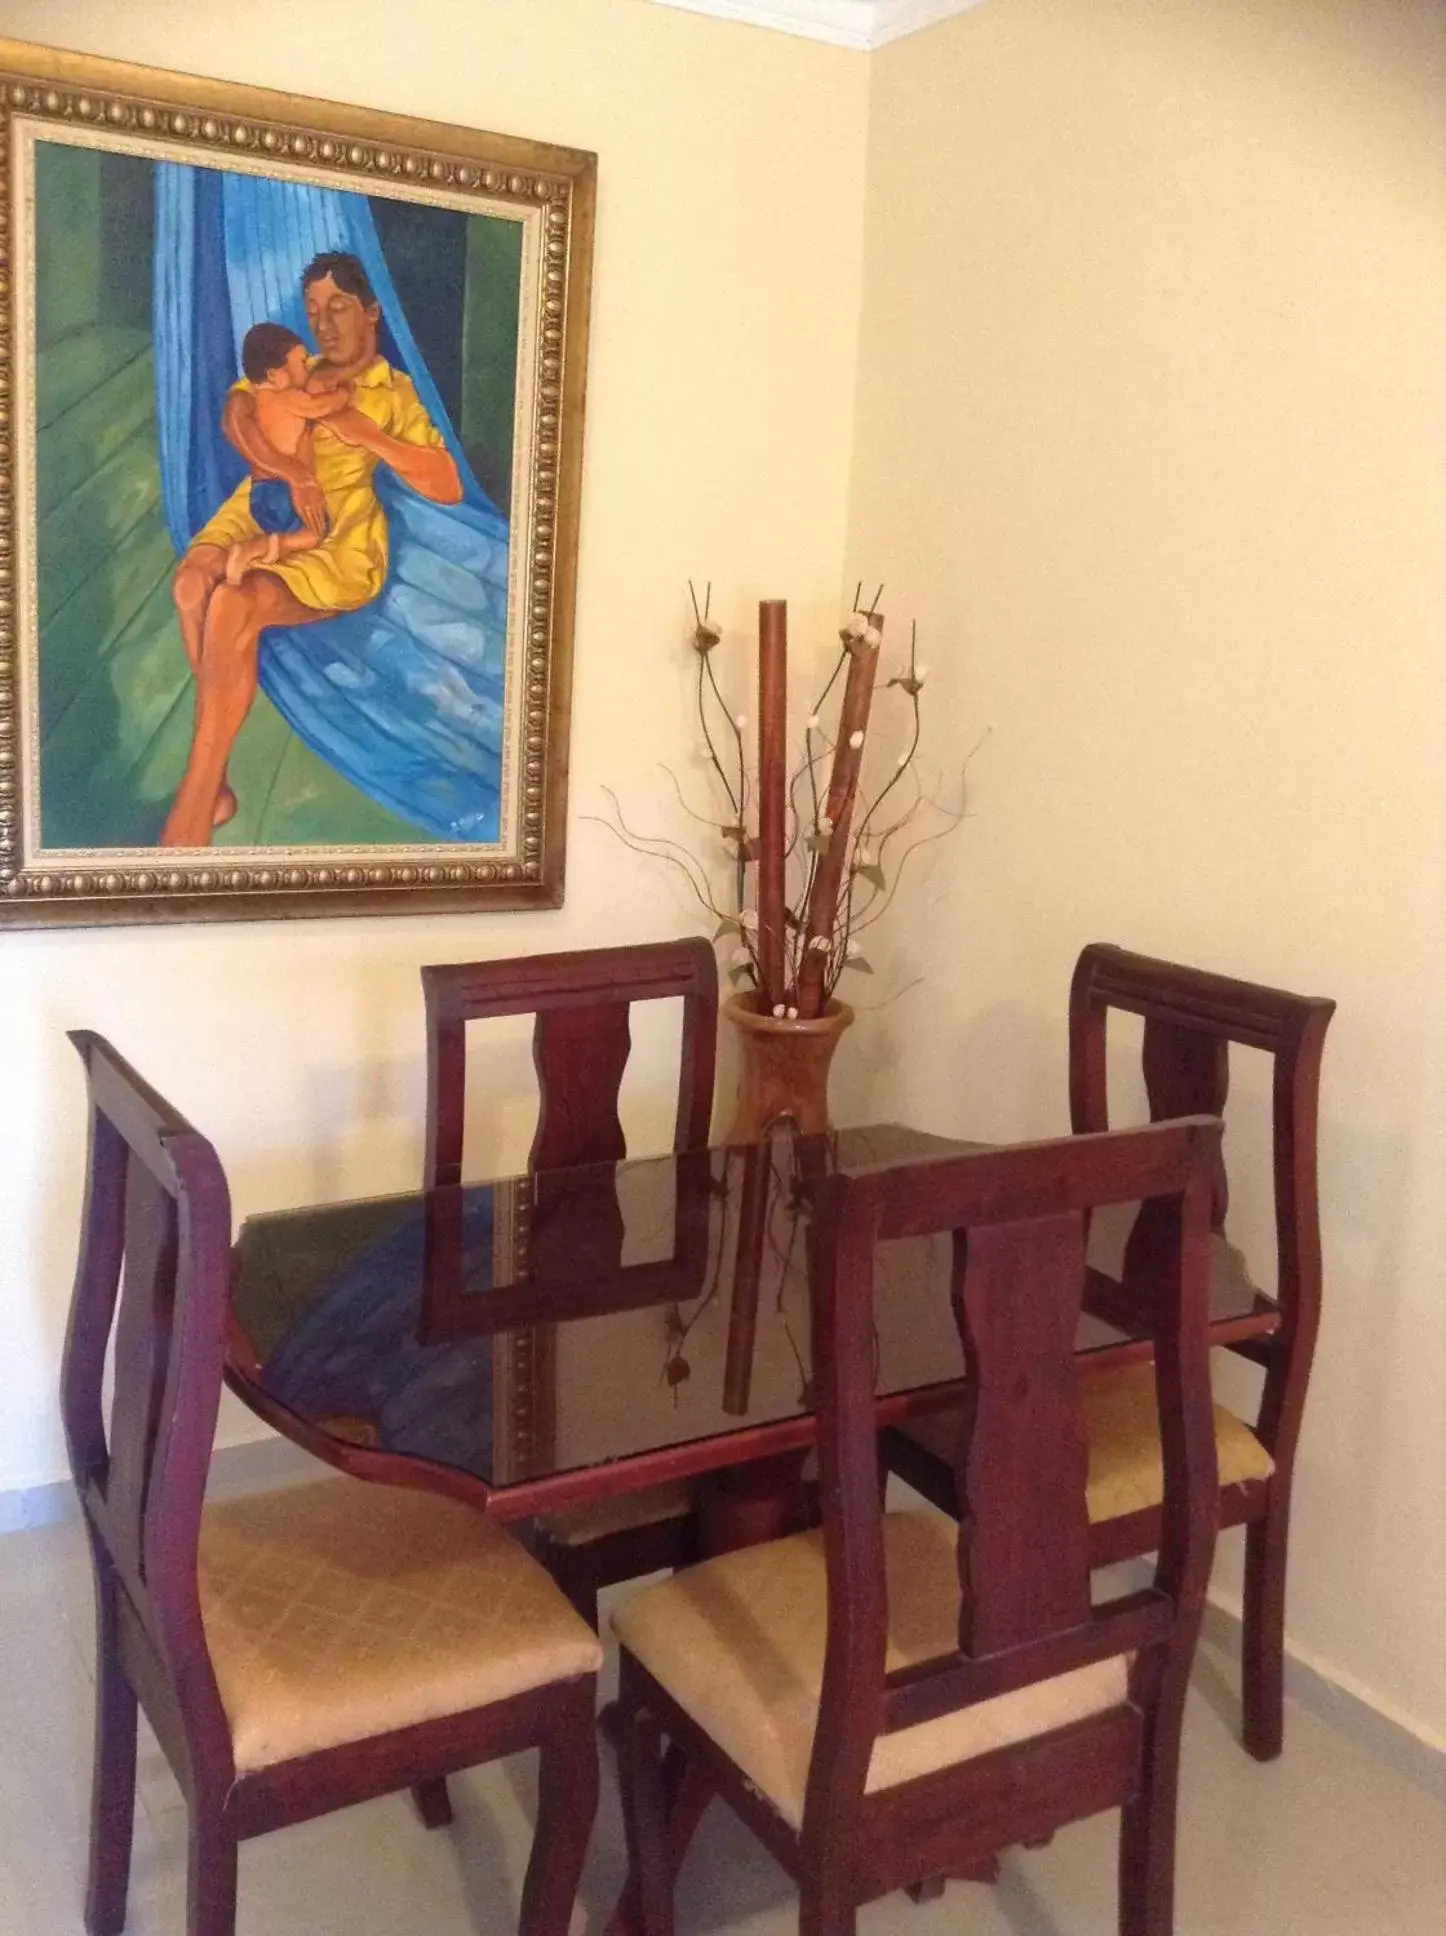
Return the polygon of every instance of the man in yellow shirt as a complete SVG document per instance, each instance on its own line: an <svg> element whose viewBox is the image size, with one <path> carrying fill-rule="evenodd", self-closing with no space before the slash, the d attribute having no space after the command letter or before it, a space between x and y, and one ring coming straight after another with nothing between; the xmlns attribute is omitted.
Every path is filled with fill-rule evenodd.
<svg viewBox="0 0 1446 1936"><path fill-rule="evenodd" d="M238 381L227 398L222 427L254 476L279 478L289 486L296 513L319 539L315 548L251 568L237 585L224 582L227 548L261 532L250 511L248 477L195 537L174 573L173 590L184 646L196 680L196 718L186 769L160 838L163 845L200 848L236 809L225 776L230 750L256 694L259 635L270 626L301 626L366 604L383 589L388 563L388 524L371 479L377 462L387 463L405 484L436 503L459 503L464 490L457 466L408 377L377 355L380 307L357 257L334 251L317 257L302 275L307 320L320 352L316 368L330 380L352 384L352 407L316 424L312 455L315 470L275 449L261 432L250 382Z"/></svg>

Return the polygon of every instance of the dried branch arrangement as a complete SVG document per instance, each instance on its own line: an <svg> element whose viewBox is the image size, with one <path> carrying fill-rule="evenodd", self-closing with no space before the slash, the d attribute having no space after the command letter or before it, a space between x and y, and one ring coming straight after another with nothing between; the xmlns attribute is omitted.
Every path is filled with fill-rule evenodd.
<svg viewBox="0 0 1446 1936"><path fill-rule="evenodd" d="M946 809L924 792L917 767L921 730L920 696L927 676L912 628L907 664L880 683L878 669L884 629L880 591L864 605L861 586L839 634L838 653L806 719L801 755L790 762L787 744L787 607L780 599L759 603L757 761L750 761L746 715L729 709L713 664L724 634L711 615L711 585L701 606L690 584L701 758L722 795L724 813L693 808L673 776L683 808L721 842L701 859L677 842L639 833L624 822L614 795L615 831L635 851L664 859L679 868L731 947L727 970L737 986L755 988L759 1011L779 1018L810 1019L823 1014L847 971L870 973L863 937L888 910L909 854L957 826L964 808ZM870 724L875 693L897 691L906 703L902 749L884 774L865 783ZM831 701L838 709L831 727L824 720Z"/></svg>

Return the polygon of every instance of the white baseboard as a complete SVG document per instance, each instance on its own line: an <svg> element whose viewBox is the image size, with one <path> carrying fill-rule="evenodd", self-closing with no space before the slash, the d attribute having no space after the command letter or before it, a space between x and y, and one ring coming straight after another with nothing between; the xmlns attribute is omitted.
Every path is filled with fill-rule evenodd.
<svg viewBox="0 0 1446 1936"><path fill-rule="evenodd" d="M69 1481L58 1481L44 1485L0 1492L0 1535L51 1525L72 1516L76 1506L74 1490Z"/></svg>
<svg viewBox="0 0 1446 1936"><path fill-rule="evenodd" d="M1435 1739L1405 1716L1391 1711L1379 1698L1351 1686L1308 1653L1287 1641L1285 1675L1286 1694L1304 1707L1357 1740L1433 1794L1446 1799L1446 1742ZM1238 1653L1241 1641L1241 1612L1240 1601L1211 1593L1201 1638L1227 1652Z"/></svg>
<svg viewBox="0 0 1446 1936"><path fill-rule="evenodd" d="M332 1470L284 1438L268 1437L218 1449L213 1454L208 1482L208 1494L222 1496L291 1483L323 1475ZM28 1488L0 1492L0 1535L50 1526L78 1516L78 1505L73 1485L68 1479Z"/></svg>

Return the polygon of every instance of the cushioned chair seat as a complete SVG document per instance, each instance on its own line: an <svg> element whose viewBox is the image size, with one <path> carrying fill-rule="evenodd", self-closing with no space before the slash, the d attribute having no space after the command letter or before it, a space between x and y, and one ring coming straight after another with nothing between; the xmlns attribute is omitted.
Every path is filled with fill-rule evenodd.
<svg viewBox="0 0 1446 1936"><path fill-rule="evenodd" d="M712 1737L792 1825L799 1828L821 1689L827 1614L823 1535L813 1532L737 1551L694 1567L632 1597L613 1617L619 1639L694 1721ZM877 1740L866 1786L876 1791L1116 1706L1126 1698L1128 1664L1118 1657ZM956 1647L960 1596L956 1560L957 1526L937 1514L892 1513L883 1521L889 1607L887 1666L891 1670L946 1654Z"/></svg>
<svg viewBox="0 0 1446 1936"><path fill-rule="evenodd" d="M1163 1499L1163 1460L1159 1437L1154 1367L1147 1364L1084 1377L1081 1385L1089 1451L1088 1508L1091 1521L1100 1522L1160 1506ZM1224 1407L1214 1406L1215 1438L1221 1487L1269 1478L1274 1470L1273 1460L1247 1425Z"/></svg>
<svg viewBox="0 0 1446 1936"><path fill-rule="evenodd" d="M602 1657L599 1641L541 1568L506 1530L465 1506L436 1496L341 1478L227 1502L206 1509L201 1532L200 1589L206 1633L239 1773L485 1705L543 1685L598 1670Z"/></svg>
<svg viewBox="0 0 1446 1936"><path fill-rule="evenodd" d="M613 1533L633 1530L686 1516L693 1508L692 1488L685 1482L678 1482L543 1514L539 1522L549 1538L564 1546L579 1546Z"/></svg>
<svg viewBox="0 0 1446 1936"><path fill-rule="evenodd" d="M1160 1506L1163 1498L1163 1459L1159 1438L1153 1366L1147 1364L1086 1376L1082 1381L1082 1407L1088 1438L1087 1504L1090 1520L1097 1523ZM1273 1460L1248 1426L1225 1407L1214 1407L1217 1459L1221 1486L1268 1479L1274 1471ZM953 1414L938 1414L907 1423L902 1432L944 1463L953 1462L957 1421Z"/></svg>

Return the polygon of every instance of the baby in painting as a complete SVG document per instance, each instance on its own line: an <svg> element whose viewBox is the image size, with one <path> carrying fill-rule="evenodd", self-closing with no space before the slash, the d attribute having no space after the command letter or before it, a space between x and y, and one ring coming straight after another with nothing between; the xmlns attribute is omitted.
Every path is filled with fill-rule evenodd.
<svg viewBox="0 0 1446 1936"><path fill-rule="evenodd" d="M242 368L254 395L257 424L269 445L283 456L294 457L311 468L311 427L314 422L335 416L352 404L352 387L349 381L328 380L310 367L306 346L294 332L279 324L264 321L249 329L242 345ZM251 516L262 534L231 544L226 552L225 581L235 586L254 565L274 565L279 559L313 548L322 540L296 514L289 485L280 478L252 474L249 500Z"/></svg>

